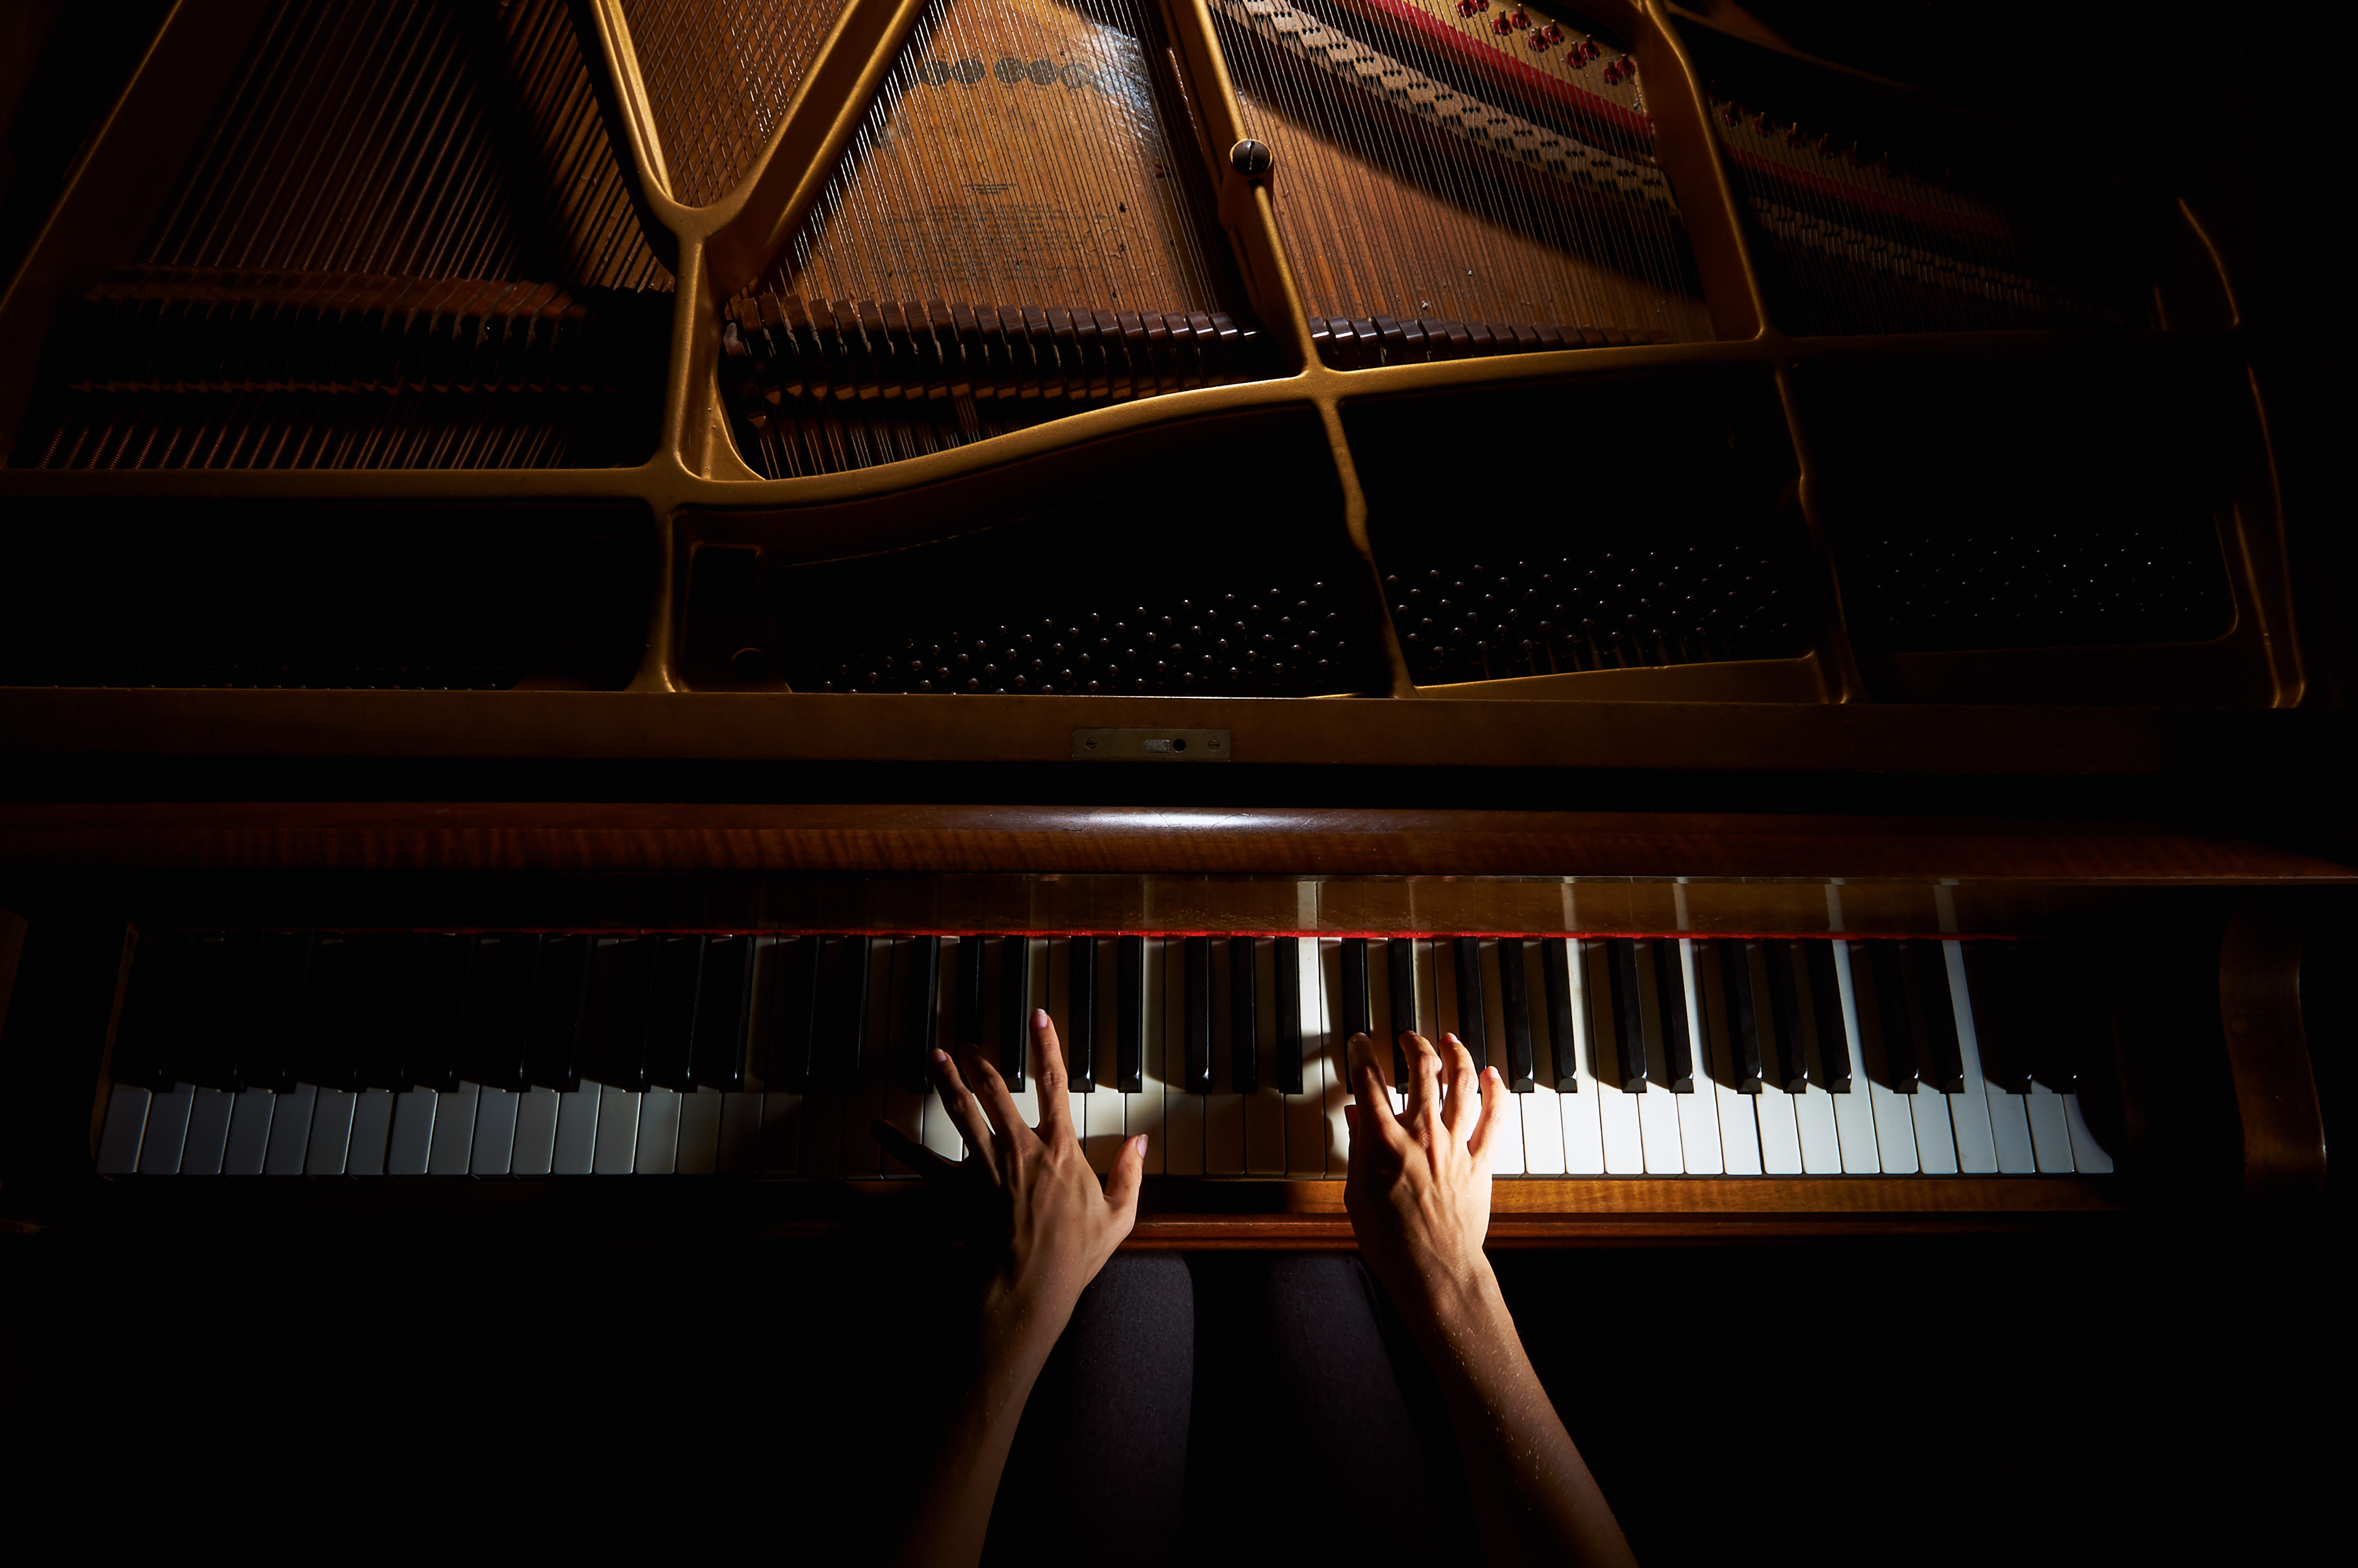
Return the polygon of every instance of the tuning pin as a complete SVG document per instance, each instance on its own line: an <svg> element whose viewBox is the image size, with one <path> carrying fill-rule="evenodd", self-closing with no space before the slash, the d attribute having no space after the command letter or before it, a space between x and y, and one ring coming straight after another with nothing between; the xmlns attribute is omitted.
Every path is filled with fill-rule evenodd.
<svg viewBox="0 0 2358 1568"><path fill-rule="evenodd" d="M1531 26L1530 18L1524 11L1519 8L1510 15L1508 19L1512 27L1517 30L1528 29Z"/></svg>
<svg viewBox="0 0 2358 1568"><path fill-rule="evenodd" d="M1561 44L1564 36L1559 24L1550 22L1543 30L1544 36L1551 44Z"/></svg>
<svg viewBox="0 0 2358 1568"><path fill-rule="evenodd" d="M1618 85L1622 79L1617 64L1608 62L1604 70L1603 79L1607 85Z"/></svg>
<svg viewBox="0 0 2358 1568"><path fill-rule="evenodd" d="M1543 32L1534 30L1527 39L1528 47L1535 52L1543 52L1549 49L1550 43Z"/></svg>
<svg viewBox="0 0 2358 1568"><path fill-rule="evenodd" d="M1507 15L1502 14L1494 19L1492 26L1494 33L1504 35L1513 31L1512 22Z"/></svg>

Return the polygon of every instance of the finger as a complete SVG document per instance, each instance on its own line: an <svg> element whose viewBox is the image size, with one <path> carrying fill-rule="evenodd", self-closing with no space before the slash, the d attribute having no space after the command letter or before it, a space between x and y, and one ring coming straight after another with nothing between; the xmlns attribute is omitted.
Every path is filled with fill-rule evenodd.
<svg viewBox="0 0 2358 1568"><path fill-rule="evenodd" d="M1399 1127L1379 1069L1374 1044L1368 1034L1354 1034L1347 1044L1347 1056L1359 1118L1352 1125L1355 1132L1358 1123L1373 1117L1371 1126L1375 1136L1389 1139L1399 1136Z"/></svg>
<svg viewBox="0 0 2358 1568"><path fill-rule="evenodd" d="M1455 1033L1444 1034L1438 1066L1446 1073L1447 1097L1442 1118L1453 1137L1462 1139L1467 1135L1475 1119L1477 1076L1470 1053Z"/></svg>
<svg viewBox="0 0 2358 1568"><path fill-rule="evenodd" d="M1402 1032L1400 1046L1406 1057L1405 1105L1401 1120L1413 1126L1428 1113L1438 1117L1444 1108L1440 1087L1441 1059L1431 1041L1414 1032Z"/></svg>
<svg viewBox="0 0 2358 1568"><path fill-rule="evenodd" d="M1116 1241L1126 1236L1134 1223L1142 1184L1143 1166L1147 1140L1143 1134L1130 1138L1125 1142L1108 1177L1105 1195L1109 1207L1114 1211L1120 1230Z"/></svg>
<svg viewBox="0 0 2358 1568"><path fill-rule="evenodd" d="M1041 1113L1038 1133L1043 1141L1050 1144L1076 1139L1071 1125L1067 1097L1068 1073L1063 1048L1052 1021L1045 1010L1034 1010L1032 1020L1033 1058Z"/></svg>
<svg viewBox="0 0 2358 1568"><path fill-rule="evenodd" d="M1503 1077L1494 1066L1484 1069L1481 1078L1482 1108L1467 1145L1469 1152L1478 1169L1487 1170L1491 1141L1501 1117L1499 1096L1507 1092Z"/></svg>
<svg viewBox="0 0 2358 1568"><path fill-rule="evenodd" d="M903 1130L888 1121L879 1119L871 1122L871 1131L892 1155L914 1173L929 1180L938 1180L955 1176L959 1171L959 1166L909 1137Z"/></svg>
<svg viewBox="0 0 2358 1568"><path fill-rule="evenodd" d="M1002 1151L1010 1152L1025 1146L1025 1141L1038 1141L1030 1126L1023 1120L998 1068L982 1055L979 1048L968 1047L963 1068L996 1132ZM1001 1169L1006 1169L1011 1162L1002 1161Z"/></svg>
<svg viewBox="0 0 2358 1568"><path fill-rule="evenodd" d="M973 1093L968 1089L956 1064L946 1053L937 1049L932 1054L938 1096L951 1119L975 1157L995 1179L1000 1170L995 1146L988 1125Z"/></svg>

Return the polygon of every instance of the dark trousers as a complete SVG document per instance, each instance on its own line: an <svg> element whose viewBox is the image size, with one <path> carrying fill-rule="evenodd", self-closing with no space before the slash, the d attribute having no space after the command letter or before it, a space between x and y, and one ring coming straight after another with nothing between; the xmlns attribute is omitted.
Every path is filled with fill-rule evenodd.
<svg viewBox="0 0 2358 1568"><path fill-rule="evenodd" d="M1473 1540L1456 1455L1429 1374L1355 1254L1171 1254L1116 1256L1085 1293L1028 1402L993 1513L987 1563L1106 1560L1129 1563L1290 1561L1474 1561Z"/></svg>

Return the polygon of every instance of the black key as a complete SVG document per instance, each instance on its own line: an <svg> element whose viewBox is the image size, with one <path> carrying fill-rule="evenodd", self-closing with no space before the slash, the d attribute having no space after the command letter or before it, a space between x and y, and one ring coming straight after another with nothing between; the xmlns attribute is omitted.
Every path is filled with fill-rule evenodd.
<svg viewBox="0 0 2358 1568"><path fill-rule="evenodd" d="M121 1018L117 1022L111 1070L114 1082L164 1092L173 1087L172 1066L188 1012L189 971L194 938L183 932L142 933L136 946Z"/></svg>
<svg viewBox="0 0 2358 1568"><path fill-rule="evenodd" d="M1809 1081L1809 1065L1806 1052L1800 975L1790 940L1768 939L1757 943L1768 1002L1773 1038L1765 1043L1764 1056L1773 1053L1775 1061L1768 1065L1771 1080L1790 1094L1804 1092Z"/></svg>
<svg viewBox="0 0 2358 1568"><path fill-rule="evenodd" d="M1576 1041L1573 1017L1571 970L1573 940L1562 937L1541 937L1541 960L1543 989L1551 1038L1555 1087L1558 1093L1577 1093Z"/></svg>
<svg viewBox="0 0 2358 1568"><path fill-rule="evenodd" d="M1639 943L1646 948L1653 974L1662 1048L1662 1081L1671 1092L1685 1094L1695 1092L1695 1070L1683 973L1677 938L1657 938Z"/></svg>
<svg viewBox="0 0 2358 1568"><path fill-rule="evenodd" d="M1519 937L1500 937L1497 946L1501 984L1501 1005L1506 1064L1504 1073L1511 1093L1535 1092L1533 1049L1525 968L1526 944Z"/></svg>
<svg viewBox="0 0 2358 1568"><path fill-rule="evenodd" d="M1984 1078L2009 1093L2029 1093L2030 1075L2022 1003L2018 943L1970 941L1962 945L1970 1002Z"/></svg>
<svg viewBox="0 0 2358 1568"><path fill-rule="evenodd" d="M413 1059L419 1031L417 1010L421 939L408 933L377 933L356 938L365 953L362 965L366 997L358 1020L360 1079L364 1087L401 1093L414 1087L417 1077Z"/></svg>
<svg viewBox="0 0 2358 1568"><path fill-rule="evenodd" d="M904 1093L923 1095L930 1088L931 1055L936 1045L940 1003L941 936L921 935L910 939L905 996L906 1023L899 1041L895 1074Z"/></svg>
<svg viewBox="0 0 2358 1568"><path fill-rule="evenodd" d="M418 940L412 974L412 997L406 1009L409 1040L403 1053L413 1084L444 1092L456 1091L460 1081L460 1051L473 943L471 937L453 933L427 934ZM272 938L265 938L261 962L265 971L273 966Z"/></svg>
<svg viewBox="0 0 2358 1568"><path fill-rule="evenodd" d="M848 935L828 943L837 951L830 966L825 1045L830 1068L822 1082L839 1093L853 1094L860 1088L873 953L873 939L864 935Z"/></svg>
<svg viewBox="0 0 2358 1568"><path fill-rule="evenodd" d="M514 1090L525 1089L532 990L537 940L530 935L485 933L475 937L467 986L459 1059L462 1077L488 1087ZM315 984L326 952L316 943L311 968Z"/></svg>
<svg viewBox="0 0 2358 1568"><path fill-rule="evenodd" d="M693 1072L697 1085L729 1093L744 1087L745 1038L750 1014L755 937L751 934L729 934L706 937L692 1050Z"/></svg>
<svg viewBox="0 0 2358 1568"><path fill-rule="evenodd" d="M1001 1017L998 1047L998 1067L1011 1093L1023 1089L1026 1049L1030 1035L1031 995L1031 944L1028 936L1019 935L1001 937Z"/></svg>
<svg viewBox="0 0 2358 1568"><path fill-rule="evenodd" d="M1752 949L1757 945L1738 938L1715 941L1720 979L1724 995L1731 1071L1738 1092L1758 1095L1767 1085L1760 1037L1758 1000L1753 983Z"/></svg>
<svg viewBox="0 0 2358 1568"><path fill-rule="evenodd" d="M185 1044L179 1065L183 1082L233 1093L244 1087L240 1054L246 1041L254 1001L251 986L258 939L252 935L211 934L195 940L189 957Z"/></svg>
<svg viewBox="0 0 2358 1568"><path fill-rule="evenodd" d="M1898 944L1888 940L1852 944L1854 983L1856 1005L1861 1017L1863 1054L1869 1056L1870 1076L1877 1076L1877 1055L1880 1057L1879 1080L1895 1092L1914 1094L1920 1078L1913 1032L1907 1007L1904 965ZM1877 1021L1872 1042L1868 1040L1865 1022L1871 1011ZM1863 950L1867 962L1859 962Z"/></svg>
<svg viewBox="0 0 2358 1568"><path fill-rule="evenodd" d="M2028 1065L2030 1077L2057 1094L2077 1093L2078 1065L2083 1047L2108 1041L2110 1020L2087 977L2073 976L2057 946L2042 942L2022 943L2018 962L2023 971Z"/></svg>
<svg viewBox="0 0 2358 1568"><path fill-rule="evenodd" d="M1079 1093L1095 1092L1095 1024L1097 1013L1097 937L1078 934L1069 938L1067 970L1067 1024L1065 1042L1070 1091Z"/></svg>
<svg viewBox="0 0 2358 1568"><path fill-rule="evenodd" d="M1459 1039L1468 1051L1477 1075L1490 1065L1487 1027L1486 989L1480 958L1480 938L1473 936L1458 936L1453 943Z"/></svg>
<svg viewBox="0 0 2358 1568"><path fill-rule="evenodd" d="M696 1014L701 989L701 968L705 939L701 935L668 934L654 937L654 979L650 996L644 1065L647 1085L689 1093L695 1087L693 1049Z"/></svg>
<svg viewBox="0 0 2358 1568"><path fill-rule="evenodd" d="M958 966L957 974L956 1017L957 1038L952 1050L980 1046L982 1039L984 974L987 937L969 934L962 938L958 952Z"/></svg>
<svg viewBox="0 0 2358 1568"><path fill-rule="evenodd" d="M1299 937L1283 936L1273 939L1276 1030L1278 1034L1273 1046L1280 1091L1287 1094L1303 1093L1303 1053Z"/></svg>
<svg viewBox="0 0 2358 1568"><path fill-rule="evenodd" d="M1603 942L1607 979L1604 1000L1610 1014L1593 1033L1612 1043L1606 1060L1618 1076L1618 1087L1627 1093L1645 1093L1648 1087L1649 1065L1644 1035L1636 943L1630 938L1607 938Z"/></svg>
<svg viewBox="0 0 2358 1568"><path fill-rule="evenodd" d="M1211 1004L1210 939L1201 935L1184 938L1183 960L1184 999L1183 1020L1183 1087L1190 1093L1207 1094L1211 1087Z"/></svg>
<svg viewBox="0 0 2358 1568"><path fill-rule="evenodd" d="M773 976L778 997L771 1044L773 1083L799 1092L811 1087L817 1064L819 1008L826 946L823 938L812 934L781 942Z"/></svg>
<svg viewBox="0 0 2358 1568"><path fill-rule="evenodd" d="M1343 938L1339 944L1341 1009L1336 1023L1347 1038L1355 1033L1373 1033L1368 982L1368 940L1364 938Z"/></svg>
<svg viewBox="0 0 2358 1568"><path fill-rule="evenodd" d="M1406 1058L1399 1039L1403 1032L1424 1033L1415 983L1415 938L1390 938L1384 943L1390 996L1390 1020L1394 1073L1391 1083L1398 1087L1406 1080ZM1362 971L1362 996L1366 995L1364 968ZM1369 1027L1372 1031L1371 1003L1369 1007Z"/></svg>
<svg viewBox="0 0 2358 1568"><path fill-rule="evenodd" d="M647 1088L646 1049L658 938L652 935L601 935L594 940L580 1050L583 1076L606 1086L638 1092Z"/></svg>
<svg viewBox="0 0 2358 1568"><path fill-rule="evenodd" d="M1943 945L1936 940L1911 940L1904 943L1911 1022L1915 1030L1920 1077L1940 1093L1963 1094L1964 1087L1963 1061Z"/></svg>
<svg viewBox="0 0 2358 1568"><path fill-rule="evenodd" d="M592 938L584 935L546 934L541 938L535 975L530 1041L526 1062L526 1077L531 1084L566 1093L579 1088L579 1044L590 976Z"/></svg>
<svg viewBox="0 0 2358 1568"><path fill-rule="evenodd" d="M1229 940L1229 973L1231 1085L1238 1093L1249 1094L1259 1091L1259 1051L1255 939L1249 936L1232 936Z"/></svg>
<svg viewBox="0 0 2358 1568"><path fill-rule="evenodd" d="M1117 943L1117 1091L1126 1093L1143 1092L1142 1076L1146 951L1144 936L1121 935Z"/></svg>
<svg viewBox="0 0 2358 1568"><path fill-rule="evenodd" d="M1852 1092L1853 1079L1847 1032L1844 1018L1833 939L1810 939L1795 945L1804 957L1818 1056L1811 1065L1812 1081L1833 1094Z"/></svg>
<svg viewBox="0 0 2358 1568"><path fill-rule="evenodd" d="M297 1048L297 1075L298 1081L346 1091L362 1088L361 1067L361 1020L370 1000L367 993L366 950L355 936L341 933L315 933L302 993L301 1016Z"/></svg>

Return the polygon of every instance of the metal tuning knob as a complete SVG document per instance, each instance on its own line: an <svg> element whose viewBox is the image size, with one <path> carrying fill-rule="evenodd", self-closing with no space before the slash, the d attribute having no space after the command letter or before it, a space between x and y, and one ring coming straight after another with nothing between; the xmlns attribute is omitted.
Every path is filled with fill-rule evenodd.
<svg viewBox="0 0 2358 1568"><path fill-rule="evenodd" d="M1250 179L1267 176L1273 166L1273 152L1266 143L1254 139L1248 138L1238 141L1229 151L1230 162L1235 170Z"/></svg>

